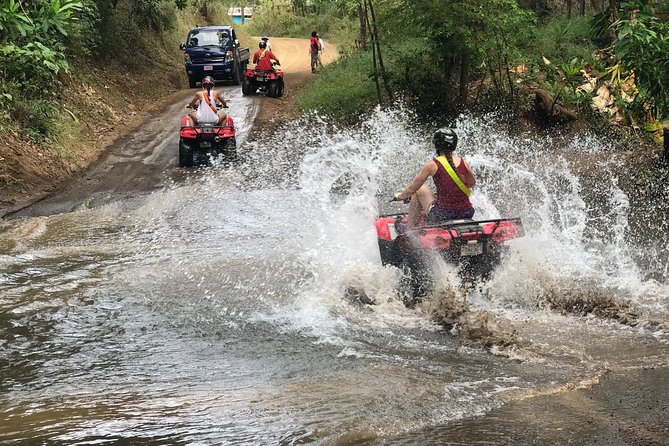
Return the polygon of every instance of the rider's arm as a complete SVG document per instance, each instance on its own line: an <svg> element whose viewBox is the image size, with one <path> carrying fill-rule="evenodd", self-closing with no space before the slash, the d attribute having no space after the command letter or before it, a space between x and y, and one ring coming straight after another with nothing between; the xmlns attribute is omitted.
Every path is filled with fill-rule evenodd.
<svg viewBox="0 0 669 446"><path fill-rule="evenodd" d="M215 99L220 102L222 107L224 108L228 108L227 103L220 91L215 91Z"/></svg>
<svg viewBox="0 0 669 446"><path fill-rule="evenodd" d="M254 64L257 64L259 56L257 51L255 54L254 52L253 59L252 63Z"/></svg>
<svg viewBox="0 0 669 446"><path fill-rule="evenodd" d="M199 92L195 94L195 95L191 101L188 105L187 107L191 108L197 103L200 98Z"/></svg>
<svg viewBox="0 0 669 446"><path fill-rule="evenodd" d="M433 176L436 172L437 168L436 164L432 160L424 165L419 173L406 189L394 195L395 199L400 201L411 198L420 188L425 182L429 176Z"/></svg>
<svg viewBox="0 0 669 446"><path fill-rule="evenodd" d="M274 57L274 59L277 65L280 65L280 63L278 59L279 58Z"/></svg>

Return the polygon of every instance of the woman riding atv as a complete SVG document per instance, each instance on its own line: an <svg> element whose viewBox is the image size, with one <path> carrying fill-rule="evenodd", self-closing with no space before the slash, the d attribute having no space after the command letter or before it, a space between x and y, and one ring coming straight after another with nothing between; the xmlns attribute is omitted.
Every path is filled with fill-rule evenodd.
<svg viewBox="0 0 669 446"><path fill-rule="evenodd" d="M228 108L227 104L220 92L213 89L214 85L214 79L210 76L206 76L202 81L202 85L203 91L198 91L186 108L196 108L189 116L193 125L204 124L213 124L220 125L227 120L227 114L221 110L217 110L216 105L217 101L221 104L222 108Z"/></svg>
<svg viewBox="0 0 669 446"><path fill-rule="evenodd" d="M406 189L394 195L394 200L403 201L410 199L410 204L408 214L408 227L415 227L419 225L424 211L426 216L426 223L431 224L446 220L463 219L471 219L475 212L472 204L469 199L471 192L470 188L475 185L476 179L468 163L462 158L454 154L458 139L456 134L451 128L445 127L436 131L433 140L437 155L434 159L424 165L419 173ZM424 182L432 175L437 191L436 198L432 191Z"/></svg>

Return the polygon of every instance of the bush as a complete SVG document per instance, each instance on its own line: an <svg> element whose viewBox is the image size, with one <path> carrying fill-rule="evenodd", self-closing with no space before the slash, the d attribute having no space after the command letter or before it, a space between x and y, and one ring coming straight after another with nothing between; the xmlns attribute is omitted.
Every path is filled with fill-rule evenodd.
<svg viewBox="0 0 669 446"><path fill-rule="evenodd" d="M258 9L247 28L250 34L300 38L308 38L314 30L320 33L321 37L332 42L339 47L354 42L357 35L357 18L349 16L334 6L322 6L319 13L308 13L304 16L297 16L292 11L281 8L273 8L265 6Z"/></svg>
<svg viewBox="0 0 669 446"><path fill-rule="evenodd" d="M557 65L568 63L575 58L589 63L595 63L594 54L596 48L590 37L591 30L590 25L591 17L586 16L569 19L557 18L551 20L535 29L533 38L526 40L528 44L520 47L521 58L536 64L540 64L543 56Z"/></svg>
<svg viewBox="0 0 669 446"><path fill-rule="evenodd" d="M298 107L303 110L317 110L323 113L339 116L358 116L361 110L373 108L377 100L375 87L370 75L372 64L372 57L371 52L360 51L343 58L338 61L323 68L316 79L303 93L299 98L297 102Z"/></svg>

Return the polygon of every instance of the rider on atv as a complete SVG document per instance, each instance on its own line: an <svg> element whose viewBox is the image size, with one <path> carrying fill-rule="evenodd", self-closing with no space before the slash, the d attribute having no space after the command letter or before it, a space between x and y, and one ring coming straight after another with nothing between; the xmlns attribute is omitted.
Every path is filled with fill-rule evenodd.
<svg viewBox="0 0 669 446"><path fill-rule="evenodd" d="M193 125L204 124L213 124L220 125L227 120L227 114L221 110L219 111L216 106L217 101L221 104L222 108L227 108L227 104L221 93L213 89L214 85L214 79L210 76L206 76L202 81L202 85L203 91L197 92L186 108L196 108L189 115Z"/></svg>
<svg viewBox="0 0 669 446"><path fill-rule="evenodd" d="M476 179L468 163L462 158L454 154L458 139L456 134L451 128L445 127L436 131L433 140L437 155L433 160L425 164L417 176L406 189L393 195L395 200L403 201L409 199L408 224L409 228L418 226L424 211L428 223L433 224L444 220L465 219L471 219L474 214L474 208L469 199L471 192L470 188L475 185ZM437 191L436 198L432 191L424 182L432 175Z"/></svg>
<svg viewBox="0 0 669 446"><path fill-rule="evenodd" d="M280 63L272 51L267 48L267 44L264 40L259 43L259 49L254 55L252 61L256 66L255 68L256 70L269 71L273 70L272 60L274 60L278 66Z"/></svg>

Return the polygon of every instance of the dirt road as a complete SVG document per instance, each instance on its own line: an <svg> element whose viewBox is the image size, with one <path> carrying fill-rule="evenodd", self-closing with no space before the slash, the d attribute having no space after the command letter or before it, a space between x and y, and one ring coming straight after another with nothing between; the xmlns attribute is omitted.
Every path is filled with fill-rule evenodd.
<svg viewBox="0 0 669 446"><path fill-rule="evenodd" d="M40 196L36 190L34 201L11 209L0 209L0 216L8 217L41 216L74 211L83 208L100 206L110 202L159 189L169 182L181 182L191 170L178 168L177 161L179 118L185 113L184 106L196 91L188 89L177 92L170 96L165 108L157 111L137 128L113 142L105 151L99 160L67 184L46 195ZM250 97L242 96L240 86L218 85L229 105L228 113L234 118L237 131L238 150L243 153L245 140L259 136L259 132L252 133L252 127L262 129L264 135L271 128L298 115L294 103L298 91L312 79L307 39L271 38L272 49L279 59L286 74L286 90L283 98L275 99L256 96ZM328 63L337 58L339 53L327 43L322 62Z"/></svg>

